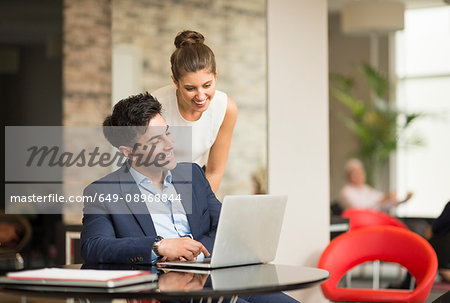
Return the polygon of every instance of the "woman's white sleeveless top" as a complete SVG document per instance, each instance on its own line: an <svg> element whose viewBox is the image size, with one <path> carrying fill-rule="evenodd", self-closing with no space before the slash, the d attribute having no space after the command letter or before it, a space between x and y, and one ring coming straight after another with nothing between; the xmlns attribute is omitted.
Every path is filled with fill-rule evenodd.
<svg viewBox="0 0 450 303"><path fill-rule="evenodd" d="M223 92L216 90L215 94L208 108L197 121L187 121L180 115L176 94L176 87L172 84L159 89L152 93L152 96L156 98L162 105L162 115L169 126L187 126L189 127L172 128L175 142L175 154L178 161L191 161L196 163L202 167L207 164L210 148L214 143L225 116L227 105L227 95ZM190 133L192 139L189 143Z"/></svg>

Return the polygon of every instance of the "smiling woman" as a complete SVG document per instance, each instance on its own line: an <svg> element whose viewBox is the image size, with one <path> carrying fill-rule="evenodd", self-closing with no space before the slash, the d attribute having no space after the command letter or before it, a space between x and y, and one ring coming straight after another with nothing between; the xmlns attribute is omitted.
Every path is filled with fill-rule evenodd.
<svg viewBox="0 0 450 303"><path fill-rule="evenodd" d="M176 126L190 126L192 133L192 161L203 167L206 166L205 173L214 193L218 190L225 168L237 115L236 103L223 92L216 90L217 71L214 53L204 42L204 35L194 31L183 31L176 36L174 44L176 48L171 57L172 80L174 84L159 89L151 94L163 105L163 115L169 125Z"/></svg>
<svg viewBox="0 0 450 303"><path fill-rule="evenodd" d="M174 0L157 1L151 0L141 0L129 5L128 1L112 1L113 90L112 107L117 100L146 91L152 93L170 83L173 89L170 56L176 49L173 43L178 33L184 30L194 30L204 35L204 42L213 52L215 57L217 73L215 97L210 103L207 112L211 109L221 91L234 100L238 108L238 117L232 133L231 144L219 188L216 192L220 201L225 195L238 194L250 194L255 192L253 175L257 172L265 172L267 165L267 73L266 0L239 1L201 0L184 1ZM178 147L191 145L191 138L183 133L188 127L171 127L176 142L175 150L178 161L192 161L191 146L181 153ZM204 161L207 171L213 169L207 155ZM219 143L216 138L205 150L210 150L213 142ZM167 114L169 108L163 107L163 116ZM265 188L266 182L262 179L262 183Z"/></svg>

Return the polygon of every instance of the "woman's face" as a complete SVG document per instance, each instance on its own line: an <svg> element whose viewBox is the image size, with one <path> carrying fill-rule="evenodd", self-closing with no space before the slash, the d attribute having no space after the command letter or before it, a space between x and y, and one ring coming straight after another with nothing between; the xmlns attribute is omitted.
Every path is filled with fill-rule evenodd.
<svg viewBox="0 0 450 303"><path fill-rule="evenodd" d="M211 101L215 94L217 74L211 73L207 68L199 71L185 74L179 81L173 80L178 89L177 97L182 109L192 110L199 112L203 112L207 110Z"/></svg>

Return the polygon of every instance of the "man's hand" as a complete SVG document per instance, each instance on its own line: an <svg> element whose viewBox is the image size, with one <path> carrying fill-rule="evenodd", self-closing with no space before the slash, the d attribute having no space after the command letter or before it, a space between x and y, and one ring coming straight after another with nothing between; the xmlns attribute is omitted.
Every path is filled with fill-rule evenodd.
<svg viewBox="0 0 450 303"><path fill-rule="evenodd" d="M385 195L385 197L380 201L380 205L388 206L393 207L391 206L396 206L403 203L408 201L413 195L411 192L409 192L404 200L399 200L398 201L396 192L390 192Z"/></svg>
<svg viewBox="0 0 450 303"><path fill-rule="evenodd" d="M379 205L382 206L392 206L396 204L397 204L397 196L396 192L389 192L387 193L386 193L381 201L379 201Z"/></svg>
<svg viewBox="0 0 450 303"><path fill-rule="evenodd" d="M408 192L407 195L404 200L400 201L400 203L402 203L406 202L412 198L413 194L412 192Z"/></svg>
<svg viewBox="0 0 450 303"><path fill-rule="evenodd" d="M183 237L181 238L167 239L163 239L159 245L158 250L159 253L162 257L161 261L182 260L194 260L201 253L208 257L211 255L201 242L192 239L187 237Z"/></svg>

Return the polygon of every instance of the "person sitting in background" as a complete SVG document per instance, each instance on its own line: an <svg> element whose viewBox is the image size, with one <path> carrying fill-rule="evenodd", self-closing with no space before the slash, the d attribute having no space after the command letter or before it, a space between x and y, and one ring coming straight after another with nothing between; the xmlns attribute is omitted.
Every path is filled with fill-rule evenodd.
<svg viewBox="0 0 450 303"><path fill-rule="evenodd" d="M407 197L402 200L398 200L395 192L384 193L373 188L366 184L366 176L363 164L359 159L350 159L346 164L345 168L347 180L347 184L341 189L338 200L339 205L342 209L353 208L369 208L387 211L396 206L407 201L412 197L412 193L408 193Z"/></svg>

